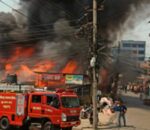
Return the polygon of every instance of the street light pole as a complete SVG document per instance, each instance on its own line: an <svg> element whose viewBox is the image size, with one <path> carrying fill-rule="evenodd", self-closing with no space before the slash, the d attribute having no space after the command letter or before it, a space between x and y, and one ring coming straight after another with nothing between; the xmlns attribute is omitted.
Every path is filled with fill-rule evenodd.
<svg viewBox="0 0 150 130"><path fill-rule="evenodd" d="M94 62L93 68L92 69L93 81L92 85L93 93L92 102L93 100L93 129L96 130L97 126L98 119L97 118L97 86L96 71L96 66L95 66L97 58L96 48L97 44L97 0L93 0L93 44L92 46L93 50L92 48L93 53L93 57L92 58Z"/></svg>

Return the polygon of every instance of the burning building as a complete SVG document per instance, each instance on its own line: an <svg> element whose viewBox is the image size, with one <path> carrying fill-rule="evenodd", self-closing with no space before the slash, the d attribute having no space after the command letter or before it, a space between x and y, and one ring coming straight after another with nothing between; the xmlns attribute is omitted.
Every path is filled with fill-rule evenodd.
<svg viewBox="0 0 150 130"><path fill-rule="evenodd" d="M17 74L19 82L27 81L31 81L35 80L35 71L42 72L61 73L85 73L88 68L88 56L89 46L87 42L89 40L83 38L77 39L75 35L76 31L80 28L78 22L85 12L85 6L91 6L92 0L39 0L20 0L19 4L20 8L16 11L14 10L12 14L10 13L0 13L0 66L0 70L1 79L8 74ZM99 22L99 28L100 32L104 38L112 41L112 44L122 33L122 28L129 16L134 13L138 10L142 8L145 3L149 3L149 0L115 0L111 1L106 1L103 3L105 8L98 16ZM133 24L134 20L127 25L129 26ZM134 12L130 9L134 6Z"/></svg>
<svg viewBox="0 0 150 130"><path fill-rule="evenodd" d="M0 56L1 68L1 79L5 75L15 73L18 75L18 79L20 82L24 81L35 80L35 71L44 72L81 73L83 73L83 68L81 67L81 63L86 56L86 51L89 45L83 40L75 39L75 34L76 26L75 24L78 20L81 14L81 9L79 12L75 10L77 5L76 1L72 2L66 1L61 2L57 1L27 0L20 0L20 7L19 12L24 11L23 15L16 12L12 14L1 13L1 26L4 26L1 29L1 35L0 39L1 45L1 52ZM4 16L6 21L10 21L8 23L3 20ZM86 49L83 53L82 48ZM82 64L86 64L86 61ZM75 8L70 8L72 6ZM84 68L86 69L86 65Z"/></svg>

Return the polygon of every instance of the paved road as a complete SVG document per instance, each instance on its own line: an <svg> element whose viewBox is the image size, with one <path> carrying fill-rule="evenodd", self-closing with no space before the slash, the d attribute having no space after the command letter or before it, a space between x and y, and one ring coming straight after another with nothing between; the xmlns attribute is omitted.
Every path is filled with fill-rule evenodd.
<svg viewBox="0 0 150 130"><path fill-rule="evenodd" d="M128 109L126 116L127 118L127 127L118 128L116 124L103 125L99 126L99 128L98 130L129 130L150 130L150 107L148 106L143 105L143 102L139 99L139 95L129 92L127 94L123 93L123 98L127 105ZM82 120L82 124L78 127L77 127L72 130L92 130L91 127L91 126L88 121L89 120ZM100 115L101 121L109 123L108 122L110 116L108 116Z"/></svg>
<svg viewBox="0 0 150 130"><path fill-rule="evenodd" d="M128 123L128 125L132 125L138 129L139 130L140 130L141 127L141 130L144 129L150 130L150 106L146 106L142 104L144 103L139 99L139 95L131 93L131 92L126 93L128 94L124 94L124 99L127 103L128 109L127 117Z"/></svg>

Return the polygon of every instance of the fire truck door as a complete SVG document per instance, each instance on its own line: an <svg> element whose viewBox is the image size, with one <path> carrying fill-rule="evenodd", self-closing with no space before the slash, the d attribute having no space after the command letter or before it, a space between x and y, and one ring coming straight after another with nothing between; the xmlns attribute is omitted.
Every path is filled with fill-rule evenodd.
<svg viewBox="0 0 150 130"><path fill-rule="evenodd" d="M40 119L41 115L42 111L41 113L42 109L42 95L32 95L31 104L30 103L29 113L30 117L39 117Z"/></svg>
<svg viewBox="0 0 150 130"><path fill-rule="evenodd" d="M59 97L56 95L47 95L46 98L46 103L43 107L43 114L49 116L53 122L55 124L59 124L60 122L61 113L60 104Z"/></svg>

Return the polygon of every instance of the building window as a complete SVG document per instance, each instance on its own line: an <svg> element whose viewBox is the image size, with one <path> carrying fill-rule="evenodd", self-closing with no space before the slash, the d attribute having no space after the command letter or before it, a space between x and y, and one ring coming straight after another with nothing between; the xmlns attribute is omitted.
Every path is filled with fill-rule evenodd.
<svg viewBox="0 0 150 130"><path fill-rule="evenodd" d="M127 43L125 43L124 42L123 47L131 47L131 44Z"/></svg>
<svg viewBox="0 0 150 130"><path fill-rule="evenodd" d="M134 54L138 54L138 51L137 50L133 50L132 53Z"/></svg>
<svg viewBox="0 0 150 130"><path fill-rule="evenodd" d="M144 61L144 57L139 57L139 59L138 57L139 61Z"/></svg>
<svg viewBox="0 0 150 130"><path fill-rule="evenodd" d="M145 48L145 44L139 44L138 47L141 48Z"/></svg>
<svg viewBox="0 0 150 130"><path fill-rule="evenodd" d="M137 47L137 44L132 44L132 47Z"/></svg>
<svg viewBox="0 0 150 130"><path fill-rule="evenodd" d="M145 54L145 51L141 50L140 49L139 54Z"/></svg>

